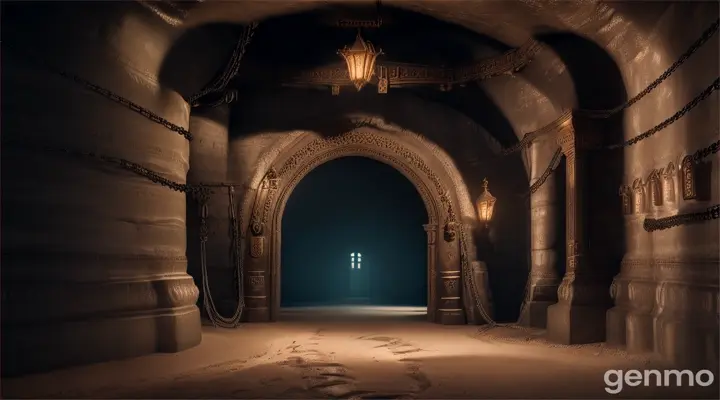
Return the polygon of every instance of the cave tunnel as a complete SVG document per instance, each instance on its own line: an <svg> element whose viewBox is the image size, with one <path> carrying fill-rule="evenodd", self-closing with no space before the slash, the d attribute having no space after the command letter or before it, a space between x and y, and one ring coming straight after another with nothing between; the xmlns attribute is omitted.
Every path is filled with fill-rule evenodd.
<svg viewBox="0 0 720 400"><path fill-rule="evenodd" d="M720 252L718 154L718 3L707 1L326 1L119 1L2 2L1 311L2 398L607 398L718 398Z"/></svg>
<svg viewBox="0 0 720 400"><path fill-rule="evenodd" d="M282 227L283 236L281 255L281 307L352 305L427 307L428 288L427 281L427 241L423 225L428 222L425 206L415 188L403 175L387 165L371 159L359 157L346 157L323 164L306 176L294 190L284 211Z"/></svg>

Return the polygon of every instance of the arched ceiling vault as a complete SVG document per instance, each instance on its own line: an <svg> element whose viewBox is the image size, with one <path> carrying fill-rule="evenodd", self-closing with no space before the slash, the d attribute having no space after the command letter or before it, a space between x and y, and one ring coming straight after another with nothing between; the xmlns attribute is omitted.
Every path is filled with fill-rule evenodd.
<svg viewBox="0 0 720 400"><path fill-rule="evenodd" d="M516 48L530 40L536 40L545 45L531 64L511 77L493 78L478 84L484 100L476 103L481 104L490 102L502 118L494 117L489 119L505 120L518 137L529 131L537 129L557 118L565 110L571 108L612 108L641 91L673 62L668 49L669 33L655 31L656 26L673 4L669 2L619 2L605 3L594 0L481 0L435 1L383 0L381 8L395 8L428 16L464 29L488 40L471 56L486 56L505 48ZM289 15L304 13L341 3L371 7L376 2L368 0L296 0L290 1L236 0L206 0L191 7L185 15L185 27L192 27L221 22L237 23L260 22ZM473 96L467 92L457 96L465 98L458 109L471 108ZM489 126L485 128L491 132L501 129L496 126ZM292 38L288 37L287 45L292 47ZM437 93L424 97L437 98ZM500 134L499 140L507 144Z"/></svg>

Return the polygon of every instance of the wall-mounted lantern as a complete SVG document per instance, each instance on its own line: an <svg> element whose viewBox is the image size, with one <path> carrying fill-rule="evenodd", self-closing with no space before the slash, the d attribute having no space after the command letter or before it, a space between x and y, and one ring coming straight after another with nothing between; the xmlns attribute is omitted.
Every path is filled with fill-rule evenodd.
<svg viewBox="0 0 720 400"><path fill-rule="evenodd" d="M350 79L358 91L361 90L364 85L368 83L374 74L376 61L378 55L383 54L381 50L376 51L373 45L362 38L359 31L352 47L346 47L338 52L344 59L347 65Z"/></svg>
<svg viewBox="0 0 720 400"><path fill-rule="evenodd" d="M489 184L486 178L483 181L483 191L476 201L476 208L478 216L479 221L486 226L489 224L492 218L495 204L497 199L489 192L488 187Z"/></svg>

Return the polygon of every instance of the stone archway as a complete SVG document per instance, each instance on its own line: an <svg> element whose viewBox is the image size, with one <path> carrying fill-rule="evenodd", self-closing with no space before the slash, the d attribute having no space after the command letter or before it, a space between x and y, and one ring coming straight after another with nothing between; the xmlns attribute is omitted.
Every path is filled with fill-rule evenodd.
<svg viewBox="0 0 720 400"><path fill-rule="evenodd" d="M309 135L284 148L274 159L256 191L250 219L249 245L250 257L245 261L247 320L253 322L276 320L279 315L281 259L281 220L287 200L298 182L317 166L334 159L350 156L360 156L374 159L392 166L408 178L417 189L428 211L428 223L424 225L428 238L428 318L434 322L446 324L460 324L474 320L475 301L482 301L486 310L489 306L486 284L479 285L478 296L474 296L475 279L470 270L471 249L461 230L465 229L457 215L459 197L453 180L437 172L433 165L440 162L434 154L420 150L389 132L369 130L356 130L342 135L326 138Z"/></svg>

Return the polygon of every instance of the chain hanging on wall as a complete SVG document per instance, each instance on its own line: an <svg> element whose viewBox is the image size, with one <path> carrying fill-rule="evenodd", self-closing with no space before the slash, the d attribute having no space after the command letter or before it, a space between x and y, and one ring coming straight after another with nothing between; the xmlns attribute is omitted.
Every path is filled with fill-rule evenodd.
<svg viewBox="0 0 720 400"><path fill-rule="evenodd" d="M709 86L672 116L650 129L641 134L623 142L613 145L602 147L605 149L617 149L631 146L649 137L666 128L683 117L691 110L712 94L716 90L720 89L720 78L716 78L713 83Z"/></svg>
<svg viewBox="0 0 720 400"><path fill-rule="evenodd" d="M236 308L232 316L228 317L222 316L213 300L210 289L210 282L207 265L207 243L209 236L209 230L207 225L208 207L211 191L202 189L195 197L199 209L200 229L200 236L199 240L200 248L200 260L203 290L203 306L212 324L217 327L228 328L236 328L241 321L245 306L244 297L244 275L243 271L244 251L243 240L240 235L238 226L243 223L238 218L235 205L235 190L233 185L228 185L228 212L230 227L231 249L231 260L235 270L238 296Z"/></svg>
<svg viewBox="0 0 720 400"><path fill-rule="evenodd" d="M115 93L107 89L93 83L75 74L60 69L41 59L3 43L4 47L10 49L14 54L55 74L72 81L80 85L85 89L100 95L135 112L152 121L184 137L189 141L193 139L192 134L186 129L171 122L134 102Z"/></svg>
<svg viewBox="0 0 720 400"><path fill-rule="evenodd" d="M637 95L623 104L610 110L574 110L581 115L596 118L608 118L630 107L650 93L666 80L715 34L720 26L720 19L716 19L716 21L707 29L700 36L668 69ZM531 132L525 134L518 143L502 151L502 155L508 155L514 153L527 146L538 137L551 133L542 129ZM650 136L680 118L697 104L696 104L684 111L681 115L671 122L647 136L637 139L638 141ZM622 147L620 144L610 148ZM709 93L704 97L696 102L700 101L709 95Z"/></svg>
<svg viewBox="0 0 720 400"><path fill-rule="evenodd" d="M523 194L526 198L538 191L540 188L546 181L552 173L556 170L560 163L563 155L562 151L559 147L553 155L552 159L543 173L530 187L527 193Z"/></svg>
<svg viewBox="0 0 720 400"><path fill-rule="evenodd" d="M648 86L634 97L619 106L609 110L577 110L581 115L595 118L608 118L630 107L650 93L666 80L714 35L720 26L720 17L704 31L701 35L673 64Z"/></svg>
<svg viewBox="0 0 720 400"><path fill-rule="evenodd" d="M221 74L212 81L206 88L190 97L188 102L194 107L202 105L198 100L211 93L223 92L228 85L231 79L237 75L241 61L252 38L258 25L256 22L252 22L245 27L232 53L230 60Z"/></svg>
<svg viewBox="0 0 720 400"><path fill-rule="evenodd" d="M234 197L235 187L243 185L228 183L212 183L190 184L177 182L164 177L159 173L134 162L122 158L103 155L97 153L46 146L36 146L14 143L3 143L3 148L14 148L63 154L78 158L95 160L115 166L147 179L152 182L172 190L190 195L197 202L200 222L200 258L203 292L203 304L209 318L213 325L226 328L235 328L240 322L244 308L244 275L243 271L244 257L244 239L237 228L242 224L241 218L237 216ZM224 188L228 190L229 201L228 216L230 224L231 250L231 257L235 270L238 287L238 302L236 310L231 317L225 317L220 314L211 296L207 265L206 243L209 236L209 231L207 226L208 202L214 193L213 188Z"/></svg>

